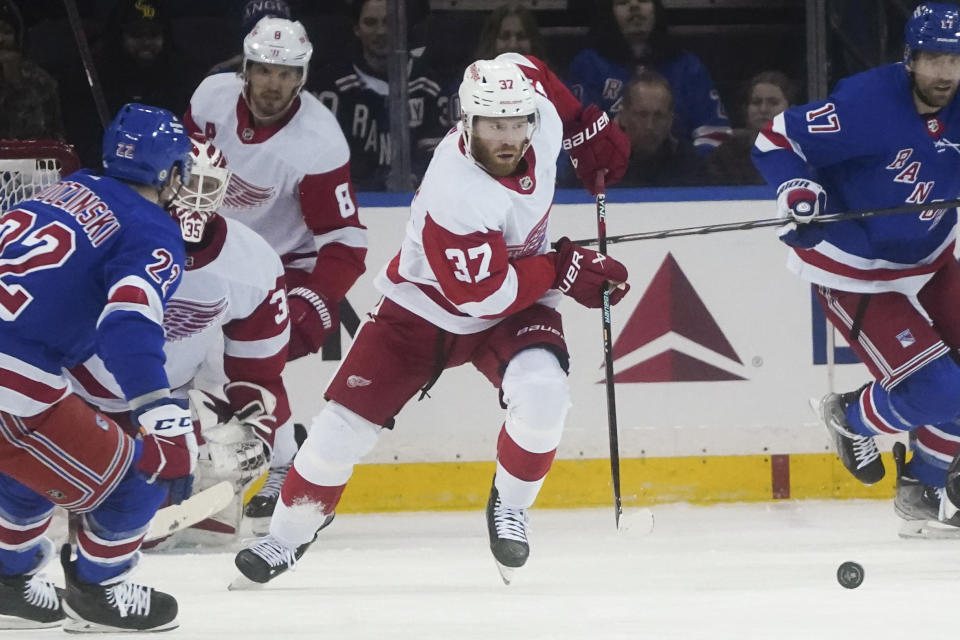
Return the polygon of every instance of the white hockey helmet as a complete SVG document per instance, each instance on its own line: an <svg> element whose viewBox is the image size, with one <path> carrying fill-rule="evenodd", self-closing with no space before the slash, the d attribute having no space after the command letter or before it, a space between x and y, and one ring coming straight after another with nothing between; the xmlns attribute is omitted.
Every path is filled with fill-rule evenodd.
<svg viewBox="0 0 960 640"><path fill-rule="evenodd" d="M258 21L243 41L243 74L251 62L299 67L302 72L300 87L305 83L313 49L304 27L300 22L276 17L265 17Z"/></svg>
<svg viewBox="0 0 960 640"><path fill-rule="evenodd" d="M202 137L191 137L192 151L191 150L192 166L188 178L174 198L170 213L179 224L184 241L194 243L202 240L206 226L216 213L223 200L231 174L223 154L209 141Z"/></svg>
<svg viewBox="0 0 960 640"><path fill-rule="evenodd" d="M500 59L494 60L477 60L466 68L459 90L459 96L465 146L469 153L474 118L478 116L491 117L507 117L528 116L527 143L523 150L525 152L535 131L539 125L539 116L535 102L533 89L530 83L515 63Z"/></svg>

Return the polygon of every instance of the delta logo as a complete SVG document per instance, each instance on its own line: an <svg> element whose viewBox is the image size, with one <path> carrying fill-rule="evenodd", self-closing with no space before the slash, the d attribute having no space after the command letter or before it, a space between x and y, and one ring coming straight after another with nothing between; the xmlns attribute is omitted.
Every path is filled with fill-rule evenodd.
<svg viewBox="0 0 960 640"><path fill-rule="evenodd" d="M668 253L613 345L615 383L704 382L746 380L744 364L672 255Z"/></svg>

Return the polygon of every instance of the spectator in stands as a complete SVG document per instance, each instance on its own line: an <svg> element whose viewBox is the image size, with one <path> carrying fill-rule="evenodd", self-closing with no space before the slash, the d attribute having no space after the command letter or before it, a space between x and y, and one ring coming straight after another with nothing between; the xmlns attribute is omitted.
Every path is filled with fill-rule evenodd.
<svg viewBox="0 0 960 640"><path fill-rule="evenodd" d="M595 10L596 19L590 30L590 46L577 54L571 63L568 75L568 83L583 104L596 103L613 115L620 111L625 85L632 76L645 69L653 69L666 78L675 98L674 136L679 140L690 140L701 155L705 155L732 135L726 114L708 70L696 56L681 50L669 39L661 0L597 0Z"/></svg>
<svg viewBox="0 0 960 640"><path fill-rule="evenodd" d="M751 152L759 131L769 123L773 118L798 101L798 91L795 83L784 73L777 71L764 71L754 76L749 83L743 110L744 128L735 130L732 138L724 143L707 157L707 172L709 183L719 185L746 185L750 184L763 185L766 181L756 170L751 159Z"/></svg>
<svg viewBox="0 0 960 640"><path fill-rule="evenodd" d="M675 118L673 96L670 84L662 75L650 70L641 72L629 82L622 96L622 106L617 115L617 121L630 138L631 144L630 162L622 180L617 185L621 187L672 186L690 186L703 184L705 171L704 162L688 139L679 139L672 134L672 127Z"/></svg>
<svg viewBox="0 0 960 640"><path fill-rule="evenodd" d="M157 0L120 0L110 18L97 65L108 107L111 113L130 101L160 106L176 113L183 113L189 104L193 89L202 77L203 70L174 47L169 20L164 13L163 5Z"/></svg>
<svg viewBox="0 0 960 640"><path fill-rule="evenodd" d="M485 19L481 28L480 37L475 59L491 59L504 52L513 52L525 55L532 55L542 60L547 61L546 47L535 17L531 11L522 6L510 4L505 4L491 11Z"/></svg>
<svg viewBox="0 0 960 640"><path fill-rule="evenodd" d="M308 75L308 88L334 113L350 145L351 173L354 186L359 190L378 191L386 189L391 160L390 109L389 103L388 68L389 43L388 39L387 0L354 0L350 3L356 40L353 56L331 63ZM440 123L438 102L440 87L415 51L411 53L411 63L408 67L408 105L411 152L412 184L416 184L426 168L434 147L445 132Z"/></svg>
<svg viewBox="0 0 960 640"><path fill-rule="evenodd" d="M260 19L267 17L277 17L289 20L294 20L290 7L285 0L250 0L241 7L239 30L236 39L241 40L250 32ZM243 56L241 52L215 65L208 71L207 75L224 72L230 72L237 73L241 71Z"/></svg>
<svg viewBox="0 0 960 640"><path fill-rule="evenodd" d="M20 139L41 138L63 139L64 133L57 84L52 76L32 61L23 56L23 45L24 27L18 8L11 0L0 0L0 137Z"/></svg>

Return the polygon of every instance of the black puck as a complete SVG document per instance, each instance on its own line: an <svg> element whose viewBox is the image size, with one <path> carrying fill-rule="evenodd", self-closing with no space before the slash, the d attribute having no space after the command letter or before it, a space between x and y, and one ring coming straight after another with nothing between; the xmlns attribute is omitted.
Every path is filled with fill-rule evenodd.
<svg viewBox="0 0 960 640"><path fill-rule="evenodd" d="M864 577L864 569L859 563L848 561L843 563L838 567L837 574L837 579L841 586L848 589L853 589L858 587L862 584Z"/></svg>

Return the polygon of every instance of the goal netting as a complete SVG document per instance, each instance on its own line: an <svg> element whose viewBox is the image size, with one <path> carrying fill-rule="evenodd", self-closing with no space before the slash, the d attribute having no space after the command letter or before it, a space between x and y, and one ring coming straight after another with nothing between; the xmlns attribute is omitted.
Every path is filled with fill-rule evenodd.
<svg viewBox="0 0 960 640"><path fill-rule="evenodd" d="M46 187L57 182L63 175L67 175L80 168L80 161L70 146L61 142L49 140L0 140L0 212L6 211Z"/></svg>

